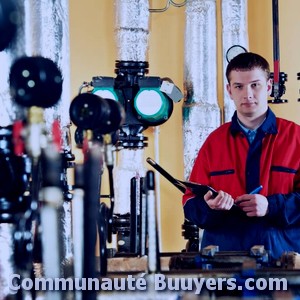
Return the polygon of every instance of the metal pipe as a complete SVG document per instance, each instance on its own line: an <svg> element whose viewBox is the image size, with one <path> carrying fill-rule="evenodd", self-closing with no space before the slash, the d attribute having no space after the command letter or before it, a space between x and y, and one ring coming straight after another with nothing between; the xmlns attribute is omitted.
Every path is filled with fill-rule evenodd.
<svg viewBox="0 0 300 300"><path fill-rule="evenodd" d="M144 256L146 253L147 241L146 237L147 233L147 221L146 223L147 217L146 219L147 213L147 209L146 196L144 182L144 178L141 178L140 181L140 219L139 217L140 223L140 256Z"/></svg>
<svg viewBox="0 0 300 300"><path fill-rule="evenodd" d="M84 255L83 251L84 245L84 228L83 230L84 222L83 216L84 194L84 186L83 169L83 165L76 165L74 169L75 185L73 193L72 206L72 233L74 249L74 278L83 278L83 259ZM75 291L75 300L82 300L82 291Z"/></svg>
<svg viewBox="0 0 300 300"><path fill-rule="evenodd" d="M155 182L157 183L156 186L155 190L157 207L157 212L158 224L159 228L158 229L160 233L162 228L161 215L161 197L160 180L160 176L159 172L156 171L155 174ZM154 154L155 160L158 164L160 162L159 155L159 147L160 149L159 142L160 128L161 127L157 126L153 128L154 136ZM159 235L159 245L162 245L162 239L161 241L162 235Z"/></svg>
<svg viewBox="0 0 300 300"><path fill-rule="evenodd" d="M183 132L184 162L185 178L189 177L194 161L199 150L209 133L220 125L220 111L217 98L217 60L216 47L217 43L216 38L216 0L188 0L186 4L185 51L184 85L186 97L183 106Z"/></svg>
<svg viewBox="0 0 300 300"><path fill-rule="evenodd" d="M116 25L115 29L117 44L118 60L125 61L147 61L147 56L149 32L149 7L148 0L115 0L115 7L116 17L115 21Z"/></svg>
<svg viewBox="0 0 300 300"><path fill-rule="evenodd" d="M18 22L17 31L15 37L12 41L10 45L4 50L0 52L0 64L1 68L0 77L0 104L1 108L0 113L0 126L5 126L12 125L16 119L22 119L25 114L24 109L15 103L11 99L10 93L9 78L10 68L14 60L21 56L25 55L25 46L26 42L25 33L25 21L24 17L25 11L25 0L21 1L14 1L16 2L18 14L17 13Z"/></svg>
<svg viewBox="0 0 300 300"><path fill-rule="evenodd" d="M60 222L61 218L60 214L63 204L63 192L60 186L60 181L62 165L62 158L60 154L56 149L54 145L49 145L47 148L43 150L41 157L42 176L43 180L39 195L40 207L40 214L42 233L42 258L45 275L45 278L60 278L64 275L63 265L61 264L62 258L62 250L63 248L61 239L62 223ZM62 294L57 291L54 292L50 291L46 293L46 299L62 299Z"/></svg>
<svg viewBox="0 0 300 300"><path fill-rule="evenodd" d="M274 76L273 80L274 92L274 97L275 99L279 98L279 84L280 64L280 59L279 38L279 23L278 0L272 0L272 9L273 29L273 50L274 70Z"/></svg>
<svg viewBox="0 0 300 300"><path fill-rule="evenodd" d="M41 201L44 202L40 210L42 231L43 259L43 265L46 278L61 278L63 273L61 267L61 247L59 237L61 229L59 225L59 211L63 203L63 198L61 189L52 185L51 187L46 187L41 190ZM59 300L62 299L62 295L58 291L54 292L47 292L46 295L47 299L55 299Z"/></svg>
<svg viewBox="0 0 300 300"><path fill-rule="evenodd" d="M0 283L0 299L6 299L5 297L10 294L9 283L10 276L17 273L16 268L14 261L14 239L13 237L15 228L15 224L2 223L0 226Z"/></svg>
<svg viewBox="0 0 300 300"><path fill-rule="evenodd" d="M69 32L69 0L57 0L51 1L43 0L39 1L33 0L27 0L25 6L26 29L25 34L27 55L32 56L39 55L53 60L57 65L62 73L63 83L62 95L58 103L54 106L44 110L43 115L45 124L46 134L52 136L52 125L55 120L59 120L61 133L62 150L68 153L71 153L70 125L69 111L70 99L70 65ZM65 200L59 215L59 219L62 229L60 232L63 247L62 264L69 266L73 261L72 228L71 219L71 203Z"/></svg>
<svg viewBox="0 0 300 300"><path fill-rule="evenodd" d="M137 179L133 177L130 182L131 192L131 197L130 202L131 200L130 220L130 252L132 253L136 253L137 255L138 250L137 245L138 247L138 240L137 242L138 236L138 225L137 218L138 220L137 208L137 204L139 199L137 199Z"/></svg>
<svg viewBox="0 0 300 300"><path fill-rule="evenodd" d="M70 126L69 112L70 96L70 75L69 22L69 1L65 0L58 1L58 0L51 1L43 0L39 1L29 0L26 6L26 38L28 42L27 49L28 55L40 55L52 60L57 64L61 71L63 76L63 90L61 98L58 104L51 108L45 109L44 116L47 129L50 131L54 119L59 119L62 128Z"/></svg>
<svg viewBox="0 0 300 300"><path fill-rule="evenodd" d="M130 181L134 176L137 180L145 176L146 170L143 162L144 158L144 149L124 149L118 152L117 164L113 171L114 175L115 195L115 202L114 213L119 214L125 214L130 212ZM139 196L137 194L137 199Z"/></svg>
<svg viewBox="0 0 300 300"><path fill-rule="evenodd" d="M247 17L247 0L222 0L222 34L223 56L223 78L224 84L223 88L224 98L224 122L230 121L233 114L235 110L235 106L233 101L231 100L226 88L227 80L225 75L225 71L228 64L226 58L226 53L228 49L234 45L239 45L248 50L248 40Z"/></svg>
<svg viewBox="0 0 300 300"><path fill-rule="evenodd" d="M99 192L101 189L101 176L103 168L103 150L99 144L95 143L90 146L89 150L86 154L83 173L84 175L84 217L83 221L84 225L84 251L83 278L96 278L96 269L95 250L97 235L97 222L99 211ZM83 291L83 299L96 299L96 291Z"/></svg>
<svg viewBox="0 0 300 300"><path fill-rule="evenodd" d="M155 186L154 171L148 171L146 175L146 191L147 213L147 218L148 240L148 271L151 275L151 273L155 273L160 271L160 256L158 236L157 219L156 203L155 194Z"/></svg>
<svg viewBox="0 0 300 300"><path fill-rule="evenodd" d="M149 30L149 5L148 0L115 0L115 28L118 60L123 61L147 61ZM146 171L143 163L144 155L144 149L123 149L118 152L117 163L114 172L115 202L114 213L125 214L130 212L130 181L132 177L136 177L138 179L145 176Z"/></svg>

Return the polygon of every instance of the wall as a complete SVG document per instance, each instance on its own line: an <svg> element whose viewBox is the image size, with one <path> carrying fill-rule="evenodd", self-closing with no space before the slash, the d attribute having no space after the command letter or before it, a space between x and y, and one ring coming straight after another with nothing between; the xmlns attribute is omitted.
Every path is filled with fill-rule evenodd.
<svg viewBox="0 0 300 300"><path fill-rule="evenodd" d="M94 75L114 76L114 66L116 58L116 46L114 36L114 0L86 0L84 1L70 1L71 94L73 98L77 93L79 87L83 81L90 81ZM163 13L152 13L150 17L150 34L148 60L149 64L149 76L170 77L183 91L183 64L185 8L170 7L168 11ZM300 71L300 58L298 54L299 45L297 25L300 21L297 14L300 8L300 2L296 0L280 0L280 35L281 71L288 73L287 91L284 97L290 101L286 104L271 105L272 109L280 116L300 123L299 111L300 105L298 101L300 84L297 80L296 74ZM184 248L186 242L181 235L181 226L183 222L183 216L181 204L181 193L163 178L160 179L162 244L162 251L179 251ZM181 103L175 105L173 114L169 121L159 127L160 164L178 179L183 179L183 155L182 136ZM259 53L267 58L272 66L272 0L248 0L249 50ZM220 67L218 71L218 98L222 107L222 97L223 89L221 64L221 25L220 14L221 0L217 0L218 14L218 63ZM153 128L149 128L144 134L149 137L149 145L145 151L145 157L154 157ZM150 0L151 7L163 7L167 1L164 0ZM74 144L74 152L79 162L81 159L80 151L75 150Z"/></svg>
<svg viewBox="0 0 300 300"><path fill-rule="evenodd" d="M288 74L288 80L286 83L286 93L282 98L290 101L286 104L282 104L278 105L272 104L271 108L275 111L277 115L294 121L300 124L300 103L298 103L300 82L297 79L297 74L300 70L299 41L298 37L299 33L299 18L297 13L300 7L300 2L296 0L279 1L279 30L280 52L280 70ZM266 56L270 63L272 68L273 53L272 12L272 1L249 0L249 34L251 51L256 51Z"/></svg>

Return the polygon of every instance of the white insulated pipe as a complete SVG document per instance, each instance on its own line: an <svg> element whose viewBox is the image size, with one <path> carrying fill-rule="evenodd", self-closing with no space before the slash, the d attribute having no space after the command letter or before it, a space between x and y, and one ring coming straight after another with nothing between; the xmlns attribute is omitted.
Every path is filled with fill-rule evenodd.
<svg viewBox="0 0 300 300"><path fill-rule="evenodd" d="M63 76L63 89L62 96L58 104L54 107L45 110L44 115L46 126L49 131L53 122L54 118L59 119L61 126L63 138L63 144L65 151L71 148L68 138L68 129L70 125L69 114L70 91L69 42L69 19L68 0L54 1L50 1L43 0L39 1L31 0L25 1L17 1L18 19L18 24L17 35L12 44L6 49L0 53L0 63L1 67L0 78L0 103L1 107L0 114L0 126L5 126L12 125L16 119L24 119L25 110L12 101L9 90L9 76L10 68L13 62L20 57L25 55L30 56L40 55L51 59L57 64L61 71ZM71 230L70 203L64 203L64 212L61 218L63 225L62 237L63 236L65 257L68 261L72 256L71 249Z"/></svg>
<svg viewBox="0 0 300 300"><path fill-rule="evenodd" d="M187 0L186 5L185 39L184 68L184 81L185 97L183 105L183 137L185 178L188 179L196 157L200 148L210 132L217 128L220 124L220 110L217 98L217 46L216 23L216 0Z"/></svg>
<svg viewBox="0 0 300 300"><path fill-rule="evenodd" d="M47 129L50 130L54 119L59 119L61 126L63 132L64 128L70 126L69 110L70 102L70 59L69 36L69 0L53 0L55 1L42 0L38 1L34 0L28 0L26 3L26 45L28 55L33 56L40 55L54 61L57 65L62 73L63 79L63 88L61 98L57 104L53 107L45 109L44 113L44 117Z"/></svg>
<svg viewBox="0 0 300 300"><path fill-rule="evenodd" d="M226 87L227 81L225 74L226 68L228 64L226 57L226 53L231 46L237 45L241 46L248 50L248 40L247 17L247 0L222 0L222 34L223 56L223 74L224 84L224 122L230 121L235 110L235 106L233 102L228 94Z"/></svg>
<svg viewBox="0 0 300 300"><path fill-rule="evenodd" d="M51 134L52 125L54 120L59 120L61 129L62 145L63 150L67 152L71 151L70 136L69 128L70 128L69 108L70 104L70 59L69 36L69 0L55 0L51 1L45 0L27 0L25 13L26 19L26 48L29 56L42 56L50 59L56 63L62 74L63 80L63 86L61 98L55 106L45 109L44 114L45 127L48 134ZM73 259L71 211L71 202L64 201L59 217L62 229L60 240L62 242L63 264L70 264Z"/></svg>
<svg viewBox="0 0 300 300"><path fill-rule="evenodd" d="M147 61L148 42L149 30L149 5L148 0L115 0L115 31L117 47L118 60L125 61ZM114 209L114 213L119 214L125 214L130 212L130 181L132 177L138 178L145 177L146 171L144 164L144 148L137 149L123 149L118 152L116 166L114 170L115 204Z"/></svg>
<svg viewBox="0 0 300 300"><path fill-rule="evenodd" d="M118 60L127 61L147 61L149 32L149 5L148 0L115 0L115 31L117 46L117 54Z"/></svg>
<svg viewBox="0 0 300 300"><path fill-rule="evenodd" d="M25 54L25 41L24 34L25 30L24 13L24 1L16 1L17 9L18 25L15 37L7 48L0 52L0 64L1 68L0 75L0 126L3 127L12 125L16 119L23 118L25 113L22 107L18 106L15 102L13 102L10 95L9 78L10 68L14 60ZM7 295L11 294L9 286L10 275L17 273L17 270L14 259L14 235L16 224L2 223L0 225L0 299L4 299Z"/></svg>
<svg viewBox="0 0 300 300"><path fill-rule="evenodd" d="M0 52L0 64L1 68L0 75L0 108L1 106L0 115L0 126L5 127L13 124L16 119L22 119L25 113L23 109L12 100L10 95L9 76L11 66L14 61L19 57L25 55L26 48L25 46L26 42L25 31L25 0L17 1L16 0L18 25L16 34L10 45L4 50Z"/></svg>
<svg viewBox="0 0 300 300"><path fill-rule="evenodd" d="M15 264L14 259L14 237L13 239L15 228L15 224L3 223L0 226L0 299L6 299L7 296L13 292L10 289L10 279L12 275L17 273Z"/></svg>

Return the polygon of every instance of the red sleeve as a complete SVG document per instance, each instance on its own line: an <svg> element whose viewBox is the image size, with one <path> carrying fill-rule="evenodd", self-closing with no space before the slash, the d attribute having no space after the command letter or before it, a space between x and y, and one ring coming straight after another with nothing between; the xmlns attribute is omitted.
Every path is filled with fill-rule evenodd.
<svg viewBox="0 0 300 300"><path fill-rule="evenodd" d="M206 141L200 149L194 163L189 179L189 181L197 183L209 185L209 179L208 164L207 155L206 155L208 147L208 143ZM182 202L183 206L185 205L188 200L195 197L195 196L190 190L186 190L185 194L183 195Z"/></svg>

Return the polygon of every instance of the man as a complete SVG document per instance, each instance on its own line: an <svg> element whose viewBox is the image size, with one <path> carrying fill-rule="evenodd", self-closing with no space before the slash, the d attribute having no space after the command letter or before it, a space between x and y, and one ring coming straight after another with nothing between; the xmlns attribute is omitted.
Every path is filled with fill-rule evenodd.
<svg viewBox="0 0 300 300"><path fill-rule="evenodd" d="M204 229L202 244L202 248L209 245L218 245L220 251L249 251L253 245L264 245L265 249L269 251L272 258L278 259L284 251L291 251L300 252L300 126L292 122L276 117L268 105L268 97L271 93L272 83L268 62L258 54L250 53L244 53L237 56L230 61L226 71L228 93L235 103L236 109L231 122L225 123L209 135L200 150L190 176L190 181L208 185L212 187L218 191L218 195L213 198L213 193L209 191L202 198L187 191L183 197L185 218ZM262 185L261 191L255 189Z"/></svg>

